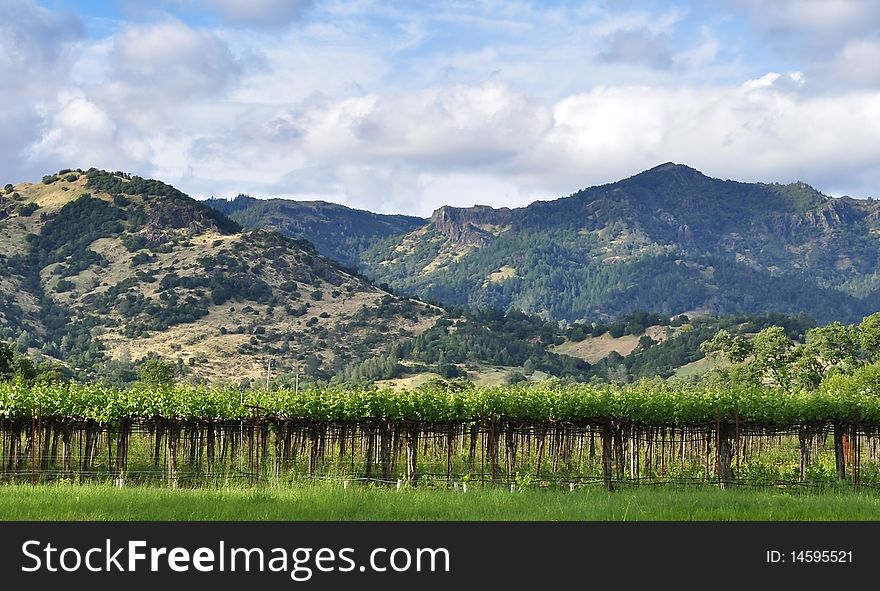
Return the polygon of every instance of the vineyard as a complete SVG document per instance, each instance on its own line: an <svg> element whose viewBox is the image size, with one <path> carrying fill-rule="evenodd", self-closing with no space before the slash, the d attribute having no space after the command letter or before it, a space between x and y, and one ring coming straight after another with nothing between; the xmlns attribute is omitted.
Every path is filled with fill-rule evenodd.
<svg viewBox="0 0 880 591"><path fill-rule="evenodd" d="M174 487L235 480L339 479L416 486L458 486L462 483L508 486L603 486L610 490L620 483L689 482L712 483L804 484L843 481L858 485L880 484L880 366L868 365L851 374L828 377L816 391L791 392L763 385L672 385L658 380L630 386L595 386L554 382L498 387L431 387L399 392L330 387L293 391L182 387L115 389L98 385L23 385L0 382L0 480L43 482L57 480L162 483Z"/></svg>

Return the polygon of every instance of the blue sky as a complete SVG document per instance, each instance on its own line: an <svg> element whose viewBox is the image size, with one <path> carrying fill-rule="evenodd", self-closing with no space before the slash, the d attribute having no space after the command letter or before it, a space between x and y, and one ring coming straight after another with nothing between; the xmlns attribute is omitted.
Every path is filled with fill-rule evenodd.
<svg viewBox="0 0 880 591"><path fill-rule="evenodd" d="M683 162L714 176L751 181L805 181L829 194L878 197L880 177L880 3L857 0L615 0L572 2L380 2L373 0L159 0L151 4L133 1L0 0L0 77L18 82L0 87L0 172L5 181L33 180L56 169L94 166L164 179L196 197L250 195L329 200L378 211L427 215L440 204L514 206L570 194L582 187L620 179L665 161Z"/></svg>

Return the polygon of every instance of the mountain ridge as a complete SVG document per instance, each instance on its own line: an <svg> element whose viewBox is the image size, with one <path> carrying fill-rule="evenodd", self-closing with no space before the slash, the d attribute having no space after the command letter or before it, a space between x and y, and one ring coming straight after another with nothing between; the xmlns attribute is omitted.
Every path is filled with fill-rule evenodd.
<svg viewBox="0 0 880 591"><path fill-rule="evenodd" d="M442 311L420 302L393 296L318 253L308 241L288 238L268 229L244 229L212 208L159 181L93 169L48 175L41 183L9 185L4 189L5 216L0 221L0 278L0 339L14 335L21 350L31 349L91 372L155 354L176 361L179 369L193 379L211 380L253 378L265 374L267 360L272 359L277 372L295 371L296 366L331 372L385 351L391 344L375 337L377 326L396 338L413 337L431 327Z"/></svg>
<svg viewBox="0 0 880 591"><path fill-rule="evenodd" d="M525 248L552 250L564 262L559 266L543 257L550 269L565 267L565 260L593 267L594 275L605 273L608 265L646 262L652 258L676 253L673 261L656 260L658 264L672 263L695 266L710 274L717 258L720 264L740 267L732 272L761 271L770 277L754 277L754 282L783 277L792 269L817 272L821 281L813 291L827 292L838 280L857 280L872 275L877 261L876 223L878 212L877 202L827 197L805 183L777 184L745 183L710 178L688 166L666 163L618 182L585 189L561 199L537 202L516 211L509 230L527 244L533 236L544 234L542 242ZM488 297L479 290L480 281L505 266L518 267L503 258L517 255L499 234L495 265L483 264L477 277L472 273L469 286L444 292L453 304L490 301L535 312L547 312L549 307L537 305L528 297ZM373 257L364 268L367 273L395 285L400 283L425 296L440 297L430 275L442 272L454 274L468 263L440 247L436 257L455 262L439 266L424 265L430 272L407 276L393 273L399 263L385 264ZM671 314L685 312L694 304L717 313L762 311L759 302L743 309L726 302L682 302L672 305L659 298L638 303ZM609 292L606 301L550 315L570 319L603 313L612 315L634 311L609 301L626 299L627 292ZM796 302L787 306L771 300L763 302L772 310L797 312L809 302ZM845 301L849 320L861 313L856 302ZM476 260L492 258L482 243L482 252L464 255ZM862 243L849 249L837 242L841 231L847 240ZM823 319L833 314L814 305L808 311ZM700 277L673 273L679 282L700 281ZM820 265L815 259L834 255L838 260ZM842 268L861 268L852 276L837 272ZM790 287L806 278L802 275L789 281ZM573 287L559 280L559 287ZM704 293L703 300L711 300L711 294ZM579 242L566 234L578 234ZM640 273L629 281L638 283ZM467 288L466 298L459 294Z"/></svg>
<svg viewBox="0 0 880 591"><path fill-rule="evenodd" d="M308 239L324 254L350 267L356 266L358 259L354 254L387 237L411 231L427 222L422 218L398 214L380 214L323 201L296 201L276 198L266 199L257 199L248 195L241 194L231 200L214 198L205 200L205 204L247 227L265 227L275 229L290 237Z"/></svg>
<svg viewBox="0 0 880 591"><path fill-rule="evenodd" d="M607 318L645 308L671 315L696 311L715 313L806 312L821 320L854 320L880 305L880 246L880 205L877 201L827 196L803 181L788 183L751 183L710 177L687 165L666 162L618 181L586 188L554 200L540 200L518 208L441 206L421 225L397 234L390 232L351 251L349 261L375 281L422 297L455 305L492 306L537 313L559 320Z"/></svg>

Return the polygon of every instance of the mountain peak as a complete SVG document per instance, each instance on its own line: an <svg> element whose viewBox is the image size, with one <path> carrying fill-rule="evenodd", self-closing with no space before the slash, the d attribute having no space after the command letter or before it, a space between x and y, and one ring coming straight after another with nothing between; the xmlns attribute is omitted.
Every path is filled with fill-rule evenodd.
<svg viewBox="0 0 880 591"><path fill-rule="evenodd" d="M137 199L143 207L145 215L144 226L151 239L158 240L168 237L168 233L180 230L200 233L206 230L214 230L224 234L233 234L241 230L241 226L199 201L195 200L169 184L153 179L145 179L141 177L120 172L109 172L92 168L83 173L87 180L86 187L90 190L110 196L115 204L121 207L127 206L132 198Z"/></svg>
<svg viewBox="0 0 880 591"><path fill-rule="evenodd" d="M650 174L674 172L678 173L695 174L701 176L705 176L698 170L686 165L672 162L667 162L651 168L635 176Z"/></svg>
<svg viewBox="0 0 880 591"><path fill-rule="evenodd" d="M656 172L674 169L679 166L683 166L670 161L656 166L649 169L645 172Z"/></svg>

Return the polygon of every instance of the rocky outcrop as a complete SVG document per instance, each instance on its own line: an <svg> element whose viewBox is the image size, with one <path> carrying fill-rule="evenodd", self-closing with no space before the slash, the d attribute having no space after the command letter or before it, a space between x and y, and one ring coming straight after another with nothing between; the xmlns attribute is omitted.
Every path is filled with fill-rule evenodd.
<svg viewBox="0 0 880 591"><path fill-rule="evenodd" d="M477 205L469 208L459 208L447 206L442 207L433 213L430 220L436 231L457 245L472 245L481 247L489 244L499 232L501 228L509 224L512 219L512 210L508 208L497 209L487 206Z"/></svg>
<svg viewBox="0 0 880 591"><path fill-rule="evenodd" d="M839 226L850 224L862 219L865 215L864 211L845 200L841 199L834 199L827 201L817 208L804 214L803 219L806 224L819 227L826 231L829 231Z"/></svg>
<svg viewBox="0 0 880 591"><path fill-rule="evenodd" d="M168 237L173 234L179 234L181 230L190 235L198 234L210 230L219 230L217 222L209 216L199 207L186 201L163 198L156 198L148 207L147 215L144 225L144 233L150 240L159 241Z"/></svg>
<svg viewBox="0 0 880 591"><path fill-rule="evenodd" d="M812 238L817 235L829 235L836 230L845 227L852 226L865 218L869 214L860 203L852 203L847 199L828 199L824 203L801 214L774 214L752 226L761 235L771 235L787 239L799 238L802 240Z"/></svg>
<svg viewBox="0 0 880 591"><path fill-rule="evenodd" d="M16 208L16 203L10 199L9 199L4 196L0 195L0 220L6 219L8 216L9 218Z"/></svg>

